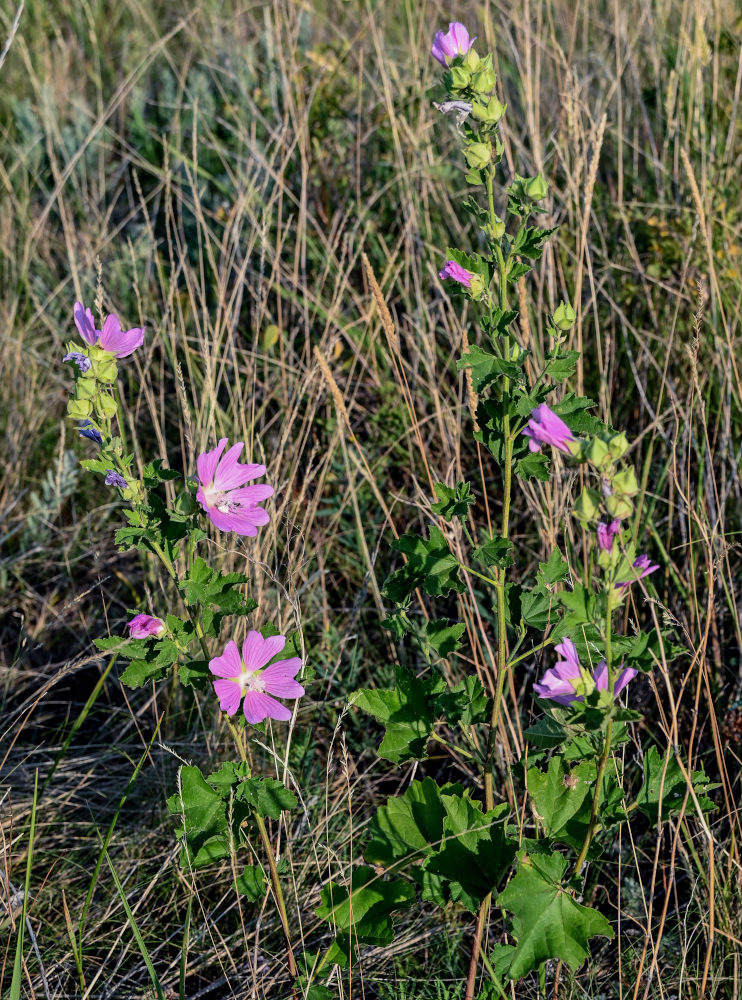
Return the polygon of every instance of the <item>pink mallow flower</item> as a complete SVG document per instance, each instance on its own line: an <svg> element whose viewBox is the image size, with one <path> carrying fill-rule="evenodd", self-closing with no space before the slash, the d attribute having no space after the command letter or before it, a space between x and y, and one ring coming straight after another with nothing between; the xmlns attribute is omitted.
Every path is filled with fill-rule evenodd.
<svg viewBox="0 0 742 1000"><path fill-rule="evenodd" d="M560 644L555 646L556 652L564 658L547 671L539 683L534 684L534 690L540 698L549 699L563 705L584 701L583 695L577 695L577 689L583 681L582 670L575 645L568 637ZM608 691L608 674L606 661L601 661L591 676L598 691ZM624 668L614 683L614 698L636 676L637 670L633 668Z"/></svg>
<svg viewBox="0 0 742 1000"><path fill-rule="evenodd" d="M471 39L467 30L464 25L458 22L450 22L448 32L438 31L434 37L431 53L436 60L446 69L450 62L458 55L465 55L469 50L476 39Z"/></svg>
<svg viewBox="0 0 742 1000"><path fill-rule="evenodd" d="M108 315L104 322L102 332L96 329L92 311L83 307L82 303L76 302L73 313L75 324L82 338L90 346L96 345L109 352L119 359L127 357L143 344L145 332L144 328L133 328L123 332L118 317L114 314Z"/></svg>
<svg viewBox="0 0 742 1000"><path fill-rule="evenodd" d="M636 558L632 565L634 569L638 571L632 579L614 584L616 588L627 588L633 583L642 578L651 574L660 568L658 564L652 564L647 554L643 554Z"/></svg>
<svg viewBox="0 0 742 1000"><path fill-rule="evenodd" d="M286 638L281 635L265 638L257 631L250 630L242 645L242 655L234 641L229 640L222 654L209 662L209 669L219 679L213 682L214 689L219 699L221 709L231 716L235 714L244 698L243 711L248 722L254 724L270 718L280 721L289 721L292 711L271 696L295 700L305 693L303 686L294 679L302 664L300 657L293 657L267 665L270 660L284 649Z"/></svg>
<svg viewBox="0 0 742 1000"><path fill-rule="evenodd" d="M597 527L597 539L599 547L602 551L610 552L613 547L613 541L616 534L620 531L621 527L620 520L614 518L610 523L600 522Z"/></svg>
<svg viewBox="0 0 742 1000"><path fill-rule="evenodd" d="M533 452L540 451L542 444L551 445L566 454L572 455L567 443L575 440L574 436L567 425L544 403L531 410L531 417L522 432L526 436L530 438L529 449Z"/></svg>
<svg viewBox="0 0 742 1000"><path fill-rule="evenodd" d="M144 613L139 613L126 625L132 639L145 639L162 635L166 630L166 625L162 620Z"/></svg>
<svg viewBox="0 0 742 1000"><path fill-rule="evenodd" d="M245 485L249 481L265 475L266 467L260 464L244 464L237 461L244 446L243 442L236 443L222 456L228 438L222 438L215 449L199 455L197 462L199 485L196 498L214 525L221 530L253 537L257 535L257 528L269 523L269 514L257 504L273 495L275 489L267 484Z"/></svg>
<svg viewBox="0 0 742 1000"><path fill-rule="evenodd" d="M449 260L445 262L443 269L439 273L439 277L444 280L451 279L470 290L473 274L464 268L455 261Z"/></svg>

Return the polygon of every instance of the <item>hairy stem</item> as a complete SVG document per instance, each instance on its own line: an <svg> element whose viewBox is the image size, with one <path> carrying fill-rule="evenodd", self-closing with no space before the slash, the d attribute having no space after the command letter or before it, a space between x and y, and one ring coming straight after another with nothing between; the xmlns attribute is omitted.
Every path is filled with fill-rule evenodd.
<svg viewBox="0 0 742 1000"><path fill-rule="evenodd" d="M507 667L506 600L505 588L506 578L505 569L501 568L497 571L496 587L498 632L497 668L496 688L488 736L484 767L485 808L488 812L494 805L492 769ZM502 538L508 539L509 525L512 476L512 444L509 413L510 399L510 379L504 378L502 391L504 444L503 483ZM478 913L466 986L465 1000L473 1000L482 942L491 903L491 892L483 899ZM496 249L499 278L499 309L507 309L507 294L508 268L501 249L497 244ZM493 198L494 166L490 165L487 177L488 202L491 226L494 227L496 218ZM503 356L508 360L510 353L510 337L506 333L503 338Z"/></svg>

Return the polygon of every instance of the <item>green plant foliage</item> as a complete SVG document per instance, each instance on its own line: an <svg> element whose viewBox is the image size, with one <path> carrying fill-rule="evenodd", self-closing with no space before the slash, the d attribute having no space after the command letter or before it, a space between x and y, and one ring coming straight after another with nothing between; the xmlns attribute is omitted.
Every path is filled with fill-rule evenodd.
<svg viewBox="0 0 742 1000"><path fill-rule="evenodd" d="M345 967L352 965L356 957L358 943L381 946L391 943L394 936L393 914L410 906L415 900L415 887L403 880L385 881L371 868L362 866L353 870L350 889L332 882L322 888L320 895L322 901L316 912L319 917L330 922L336 930L335 939L330 949L330 961Z"/></svg>
<svg viewBox="0 0 742 1000"><path fill-rule="evenodd" d="M247 865L243 870L242 874L235 879L235 887L237 891L251 902L258 902L264 898L267 882L264 874L260 866L256 865Z"/></svg>
<svg viewBox="0 0 742 1000"><path fill-rule="evenodd" d="M513 860L516 844L505 835L504 822L509 813L509 807L504 803L487 812L483 811L481 804L464 795L444 794L441 799L445 812L440 849L425 862L425 872L437 877L436 885L425 887L424 897L442 906L449 902L457 902L472 912L476 911L482 899L495 889Z"/></svg>
<svg viewBox="0 0 742 1000"><path fill-rule="evenodd" d="M197 868L229 856L229 834L226 805L223 796L205 780L197 766L183 766L180 770L180 792L168 798L168 807L171 812L182 817L183 825L176 830L176 835L184 840L184 849L181 855L181 864L185 869L189 866Z"/></svg>
<svg viewBox="0 0 742 1000"><path fill-rule="evenodd" d="M661 814L665 816L676 814L682 811L687 792L687 780L671 748L663 758L655 746L650 746L644 756L644 773L643 782L637 798L637 807L651 820L656 822ZM719 786L712 783L701 769L689 773L698 804L704 812L712 810L715 806L705 793ZM686 808L696 810L693 801L689 798Z"/></svg>
<svg viewBox="0 0 742 1000"><path fill-rule="evenodd" d="M471 484L467 482L459 482L452 488L440 482L434 485L436 495L440 498L437 502L430 505L433 512L440 515L449 523L455 516L464 522L466 518L470 507L476 504L476 498L471 492Z"/></svg>
<svg viewBox="0 0 742 1000"><path fill-rule="evenodd" d="M441 657L446 658L459 649L461 645L460 639L466 629L465 623L451 623L446 619L438 619L425 623L425 636L429 644Z"/></svg>
<svg viewBox="0 0 742 1000"><path fill-rule="evenodd" d="M440 676L419 679L401 666L396 672L396 683L394 689L366 689L358 691L351 699L352 703L373 716L385 726L385 735L378 751L381 756L396 763L412 759L423 759L426 755L426 748L437 717L434 698L445 690L445 683Z"/></svg>
<svg viewBox="0 0 742 1000"><path fill-rule="evenodd" d="M399 862L409 860L410 864L421 864L430 854L438 849L443 835L443 822L447 813L441 796L462 794L462 787L457 784L438 785L432 778L427 777L422 781L413 781L403 795L389 798L385 805L378 808L370 824L371 841L363 854L367 861L384 867L405 870L407 866L400 866Z"/></svg>
<svg viewBox="0 0 742 1000"><path fill-rule="evenodd" d="M512 914L513 933L517 943L509 969L509 979L516 980L536 969L547 959L562 959L571 969L577 969L587 956L589 939L598 935L613 937L613 930L608 920L598 911L577 903L563 881L568 862L560 853L530 854L520 850L516 873L497 898L497 904Z"/></svg>
<svg viewBox="0 0 742 1000"><path fill-rule="evenodd" d="M458 593L464 592L465 586L459 576L458 562L451 552L442 531L435 526L430 526L428 540L414 534L406 534L393 543L393 547L408 556L408 562L403 568L393 573L385 583L384 594L396 603L401 603L420 586L426 593L432 595L446 595L452 590Z"/></svg>
<svg viewBox="0 0 742 1000"><path fill-rule="evenodd" d="M552 756L545 773L537 767L529 768L526 774L526 783L535 810L547 836L555 840L561 840L579 847L584 839L590 812L591 798L590 793L594 787L596 775L595 761L584 761L571 768L561 756Z"/></svg>
<svg viewBox="0 0 742 1000"><path fill-rule="evenodd" d="M248 575L237 573L222 574L208 565L204 559L197 557L189 573L179 585L186 603L191 606L200 605L202 609L202 627L207 634L218 637L223 617L228 614L233 615L247 616L257 607L257 603L250 598L246 598L238 588L249 581Z"/></svg>

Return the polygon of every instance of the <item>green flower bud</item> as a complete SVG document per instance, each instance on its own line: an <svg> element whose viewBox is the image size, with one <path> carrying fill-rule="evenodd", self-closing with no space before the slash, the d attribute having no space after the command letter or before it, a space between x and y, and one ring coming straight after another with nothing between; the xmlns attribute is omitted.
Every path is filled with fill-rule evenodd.
<svg viewBox="0 0 742 1000"><path fill-rule="evenodd" d="M612 462L608 446L604 441L597 437L592 437L585 449L585 456L588 462L600 470L609 468Z"/></svg>
<svg viewBox="0 0 742 1000"><path fill-rule="evenodd" d="M98 416L105 420L110 419L115 416L117 408L115 400L107 394L102 393L95 399L95 409Z"/></svg>
<svg viewBox="0 0 742 1000"><path fill-rule="evenodd" d="M69 399L67 407L67 412L70 418L74 420L82 420L87 418L91 415L92 409L92 403L86 399Z"/></svg>
<svg viewBox="0 0 742 1000"><path fill-rule="evenodd" d="M503 235L505 231L505 222L496 215L494 224L486 223L485 227L485 231L492 239L499 240Z"/></svg>
<svg viewBox="0 0 742 1000"><path fill-rule="evenodd" d="M465 151L466 161L471 169L476 170L484 169L491 162L491 155L492 151L489 143L474 142Z"/></svg>
<svg viewBox="0 0 742 1000"><path fill-rule="evenodd" d="M555 326L558 330L567 331L574 325L576 318L575 313L569 302L565 301L559 304L553 314L552 318Z"/></svg>
<svg viewBox="0 0 742 1000"><path fill-rule="evenodd" d="M547 182L540 173L534 177L525 179L524 190L527 197L533 201L543 200L547 196L548 190Z"/></svg>
<svg viewBox="0 0 742 1000"><path fill-rule="evenodd" d="M189 516L196 512L200 507L192 495L186 491L182 491L175 500L174 507L177 513L185 516Z"/></svg>
<svg viewBox="0 0 742 1000"><path fill-rule="evenodd" d="M104 357L93 360L91 366L90 374L94 376L99 382L110 384L116 381L117 377L117 365L114 357L107 351Z"/></svg>
<svg viewBox="0 0 742 1000"><path fill-rule="evenodd" d="M624 432L622 431L617 434L613 435L608 443L609 448L612 458L616 461L620 459L625 455L629 448L629 443Z"/></svg>
<svg viewBox="0 0 742 1000"><path fill-rule="evenodd" d="M615 493L605 498L604 503L607 512L613 518L620 519L624 519L630 516L633 512L633 504L630 499Z"/></svg>
<svg viewBox="0 0 742 1000"><path fill-rule="evenodd" d="M583 461L585 458L584 452L586 443L583 439L575 438L566 442L566 443L573 457L579 461Z"/></svg>
<svg viewBox="0 0 742 1000"><path fill-rule="evenodd" d="M614 476L612 480L612 488L615 494L617 494L628 497L634 497L638 492L638 485L634 468L630 466L623 469Z"/></svg>
<svg viewBox="0 0 742 1000"><path fill-rule="evenodd" d="M487 124L496 124L503 116L506 110L506 105L503 105L496 97L492 96L487 103L477 101L473 102L472 109L472 116L477 120Z"/></svg>
<svg viewBox="0 0 742 1000"><path fill-rule="evenodd" d="M471 275L469 286L469 291L472 298L476 300L480 299L484 290L484 280L481 274L473 273Z"/></svg>
<svg viewBox="0 0 742 1000"><path fill-rule="evenodd" d="M471 73L475 72L478 68L480 64L480 58L472 45L463 57L461 61L462 66Z"/></svg>
<svg viewBox="0 0 742 1000"><path fill-rule="evenodd" d="M583 525L587 525L597 520L600 512L600 507L601 499L600 495L595 489L589 488L584 488L577 499L573 508L573 514Z"/></svg>
<svg viewBox="0 0 742 1000"><path fill-rule="evenodd" d="M91 400L97 393L97 387L94 379L86 378L83 374L77 381L75 388L76 399Z"/></svg>
<svg viewBox="0 0 742 1000"><path fill-rule="evenodd" d="M495 85L496 80L494 71L490 69L480 69L472 76L472 89L477 93L482 94L486 94L491 92Z"/></svg>
<svg viewBox="0 0 742 1000"><path fill-rule="evenodd" d="M471 81L471 73L461 65L455 65L450 67L451 85L451 90L456 91L466 89L469 85Z"/></svg>

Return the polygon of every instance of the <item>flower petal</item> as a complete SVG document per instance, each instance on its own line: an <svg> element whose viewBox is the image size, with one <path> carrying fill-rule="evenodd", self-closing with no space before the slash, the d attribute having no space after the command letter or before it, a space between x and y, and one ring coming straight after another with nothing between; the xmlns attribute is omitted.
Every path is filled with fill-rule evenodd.
<svg viewBox="0 0 742 1000"><path fill-rule="evenodd" d="M634 668L625 668L619 676L614 685L614 696L617 696L630 681L637 675L638 671Z"/></svg>
<svg viewBox="0 0 742 1000"><path fill-rule="evenodd" d="M269 665L263 672L261 677L265 684L265 689L267 693L283 698L295 699L304 695L305 691L304 687L293 678L301 666L301 660L297 658L292 658Z"/></svg>
<svg viewBox="0 0 742 1000"><path fill-rule="evenodd" d="M270 516L262 507L252 506L239 509L225 513L215 508L206 508L207 515L214 525L222 531L233 531L238 534L253 537L257 534L257 527L269 524Z"/></svg>
<svg viewBox="0 0 742 1000"><path fill-rule="evenodd" d="M99 332L95 329L95 325L93 315L90 309L85 309L81 302L76 302L73 311L74 322L82 338L90 345L95 344L99 336Z"/></svg>
<svg viewBox="0 0 742 1000"><path fill-rule="evenodd" d="M213 682L214 689L219 699L220 708L229 715L234 715L239 707L241 697L239 685L233 681L228 679L221 679Z"/></svg>
<svg viewBox="0 0 742 1000"><path fill-rule="evenodd" d="M242 656L246 669L253 671L263 668L272 658L283 650L286 640L284 636L276 636L265 638L258 631L250 630L243 643L242 650Z"/></svg>
<svg viewBox="0 0 742 1000"><path fill-rule="evenodd" d="M291 710L266 694L254 691L248 691L245 696L243 710L247 721L254 724L261 722L266 718L270 718L280 721L289 721L292 714Z"/></svg>
<svg viewBox="0 0 742 1000"><path fill-rule="evenodd" d="M103 349L112 353L118 358L124 358L128 356L142 344L144 339L144 328L134 328L123 332L119 319L114 313L106 317L100 339L99 344Z"/></svg>
<svg viewBox="0 0 742 1000"><path fill-rule="evenodd" d="M209 669L215 676L226 678L239 676L242 672L242 663L238 647L234 641L230 640L227 644L221 656L216 657L209 661Z"/></svg>
<svg viewBox="0 0 742 1000"><path fill-rule="evenodd" d="M219 440L217 447L199 455L197 459L197 467L199 480L204 488L208 488L211 484L221 455L227 443L228 439L226 437ZM204 501L200 500L205 507Z"/></svg>

